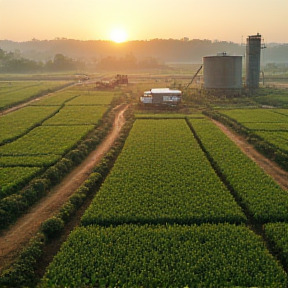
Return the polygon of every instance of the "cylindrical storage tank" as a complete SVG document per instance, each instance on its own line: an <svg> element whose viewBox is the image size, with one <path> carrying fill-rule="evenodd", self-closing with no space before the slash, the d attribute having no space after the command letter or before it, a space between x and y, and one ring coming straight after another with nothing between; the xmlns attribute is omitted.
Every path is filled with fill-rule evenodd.
<svg viewBox="0 0 288 288"><path fill-rule="evenodd" d="M204 70L203 74L204 80L204 88L211 89L242 89L242 56L229 56L225 53L218 54L215 56L207 56L203 57L203 62Z"/></svg>

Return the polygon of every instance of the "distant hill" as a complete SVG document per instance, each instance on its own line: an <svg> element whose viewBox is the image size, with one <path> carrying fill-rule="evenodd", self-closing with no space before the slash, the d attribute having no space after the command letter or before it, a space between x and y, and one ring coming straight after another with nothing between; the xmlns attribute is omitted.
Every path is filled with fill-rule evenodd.
<svg viewBox="0 0 288 288"><path fill-rule="evenodd" d="M145 59L151 57L158 59L161 63L174 62L202 63L202 56L215 55L219 52L227 52L231 55L245 55L245 45L222 41L217 42L213 42L209 40L203 40L195 39L186 41L171 39L155 39L147 41L131 41L119 44L109 41L92 40L88 41L84 41L68 39L45 40L41 41L34 39L26 42L16 42L5 40L0 40L0 48L4 50L13 52L17 51L24 57L32 60L43 61L51 60L55 55L60 53L72 58L87 62L94 62L108 56L117 57L123 57L128 54L132 54L138 59ZM270 43L263 52L262 60L265 63L288 63L288 44L280 44Z"/></svg>

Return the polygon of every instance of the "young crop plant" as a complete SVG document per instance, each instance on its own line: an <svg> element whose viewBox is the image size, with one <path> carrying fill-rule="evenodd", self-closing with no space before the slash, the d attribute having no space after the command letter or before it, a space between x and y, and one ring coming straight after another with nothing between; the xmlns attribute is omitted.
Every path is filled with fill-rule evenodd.
<svg viewBox="0 0 288 288"><path fill-rule="evenodd" d="M288 266L288 224L286 223L281 223L277 222L279 223L269 223L264 225L264 230L265 236L269 243L273 251L274 249L275 253L277 253L279 259L280 259L284 266L287 272Z"/></svg>
<svg viewBox="0 0 288 288"><path fill-rule="evenodd" d="M48 167L54 164L59 160L61 159L61 155L57 155L49 154L51 155L31 156L1 156L0 159L0 167L15 167L19 166L24 167Z"/></svg>
<svg viewBox="0 0 288 288"><path fill-rule="evenodd" d="M189 119L204 148L214 164L225 179L226 183L230 186L236 197L241 204L253 218L256 222L263 223L281 221L288 221L288 193L285 191L253 161L240 150L235 143L231 140L213 123L207 119Z"/></svg>
<svg viewBox="0 0 288 288"><path fill-rule="evenodd" d="M24 83L23 81L23 86L18 88L19 89L14 89L15 82L11 82L11 89L0 95L0 110L1 110L26 101L44 93L56 88L64 84L64 83L59 84L59 82L49 81L44 81L42 82L30 82L30 84Z"/></svg>
<svg viewBox="0 0 288 288"><path fill-rule="evenodd" d="M287 116L276 112L280 110L254 109L235 109L233 110L223 110L219 111L220 113L225 115L232 119L236 120L237 122L242 124L245 123L288 123L288 118Z"/></svg>
<svg viewBox="0 0 288 288"><path fill-rule="evenodd" d="M80 94L74 91L70 89L66 89L62 91L56 92L51 95L47 95L47 97L43 97L43 98L30 104L32 106L59 106L59 107L65 103L66 102L80 95Z"/></svg>
<svg viewBox="0 0 288 288"><path fill-rule="evenodd" d="M149 288L160 287L280 287L284 288L287 284L287 276L283 269L268 251L260 237L255 234L243 225L237 225L225 224L207 224L187 226L169 225L125 225L105 227L95 226L76 228L71 234L49 266L42 281L42 288L55 287L145 287Z"/></svg>
<svg viewBox="0 0 288 288"><path fill-rule="evenodd" d="M4 115L0 117L0 144L4 142L12 139L23 134L31 129L37 125L38 125L47 118L51 116L59 110L59 107L30 107L28 106L11 113Z"/></svg>
<svg viewBox="0 0 288 288"><path fill-rule="evenodd" d="M84 93L84 91L82 91L80 96L75 98L70 101L67 102L67 105L73 105L71 106L77 105L81 105L79 106L86 105L90 106L93 105L109 105L114 97L114 92L93 91L91 91Z"/></svg>
<svg viewBox="0 0 288 288"><path fill-rule="evenodd" d="M106 112L108 107L106 106L65 106L58 114L44 122L43 125L87 125L92 124L96 125L102 117L105 112Z"/></svg>
<svg viewBox="0 0 288 288"><path fill-rule="evenodd" d="M62 155L72 149L77 143L80 140L90 131L95 127L92 125L80 125L76 126L41 126L34 129L30 132L22 137L13 142L0 147L0 155L8 156L17 155L15 156L32 155L36 156L39 155L55 154Z"/></svg>
<svg viewBox="0 0 288 288"><path fill-rule="evenodd" d="M123 149L109 175L82 218L82 224L86 225L95 224L106 225L128 223L174 223L187 224L208 222L215 223L223 222L238 223L245 222L246 218L228 190L218 177L194 137L184 119L176 119L172 120L136 120Z"/></svg>
<svg viewBox="0 0 288 288"><path fill-rule="evenodd" d="M13 188L17 188L19 186L27 184L27 182L33 178L40 170L40 168L38 167L0 167L0 199L1 199L13 193Z"/></svg>

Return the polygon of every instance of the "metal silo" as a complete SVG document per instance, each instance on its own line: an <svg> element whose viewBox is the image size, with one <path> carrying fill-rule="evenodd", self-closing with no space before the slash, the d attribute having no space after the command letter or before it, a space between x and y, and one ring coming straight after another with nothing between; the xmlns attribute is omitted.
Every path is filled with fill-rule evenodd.
<svg viewBox="0 0 288 288"><path fill-rule="evenodd" d="M260 61L261 41L261 36L258 32L257 35L250 36L249 35L247 39L246 52L246 86L250 88L259 88L260 65Z"/></svg>
<svg viewBox="0 0 288 288"><path fill-rule="evenodd" d="M204 88L209 89L217 89L238 90L242 88L242 56L230 56L225 52L223 53L218 53L217 56L207 56L203 57L204 73L203 71L204 83Z"/></svg>

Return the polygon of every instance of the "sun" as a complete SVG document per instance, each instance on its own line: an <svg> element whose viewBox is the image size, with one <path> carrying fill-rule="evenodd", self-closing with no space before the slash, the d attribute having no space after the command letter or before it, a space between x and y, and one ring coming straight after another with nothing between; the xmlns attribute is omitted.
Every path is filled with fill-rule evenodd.
<svg viewBox="0 0 288 288"><path fill-rule="evenodd" d="M128 36L127 35L126 31L120 28L116 28L112 30L110 34L110 39L113 41L117 43L121 43L127 41Z"/></svg>

